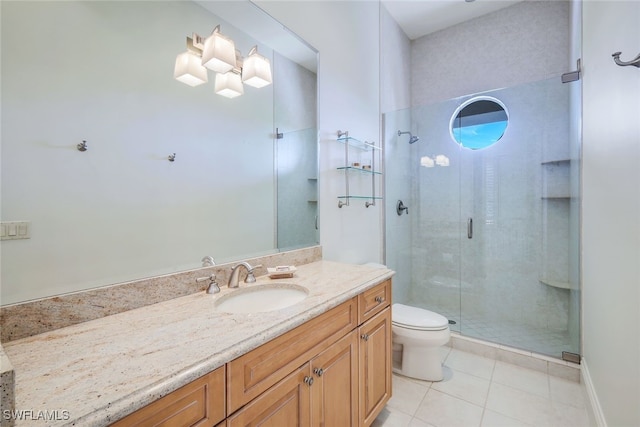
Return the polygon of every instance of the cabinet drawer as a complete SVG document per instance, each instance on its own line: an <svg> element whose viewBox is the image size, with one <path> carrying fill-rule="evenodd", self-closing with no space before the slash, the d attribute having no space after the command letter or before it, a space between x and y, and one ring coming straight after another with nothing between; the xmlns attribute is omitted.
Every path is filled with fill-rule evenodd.
<svg viewBox="0 0 640 427"><path fill-rule="evenodd" d="M223 366L163 397L120 420L113 424L112 427L155 426L177 427L192 426L211 426L225 419L225 367Z"/></svg>
<svg viewBox="0 0 640 427"><path fill-rule="evenodd" d="M232 413L282 379L352 330L357 326L357 296L350 300L257 348L227 364L227 402L228 414Z"/></svg>
<svg viewBox="0 0 640 427"><path fill-rule="evenodd" d="M386 281L362 293L358 297L358 302L359 324L361 324L375 315L391 304L391 280L386 280Z"/></svg>

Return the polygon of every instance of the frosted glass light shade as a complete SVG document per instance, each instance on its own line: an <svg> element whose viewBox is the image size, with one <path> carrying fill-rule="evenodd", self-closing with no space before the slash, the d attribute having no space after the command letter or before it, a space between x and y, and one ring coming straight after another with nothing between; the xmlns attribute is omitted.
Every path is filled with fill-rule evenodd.
<svg viewBox="0 0 640 427"><path fill-rule="evenodd" d="M269 59L257 53L257 49L255 47L249 52L249 56L244 61L242 71L242 81L246 84L258 88L266 86L272 83L272 74Z"/></svg>
<svg viewBox="0 0 640 427"><path fill-rule="evenodd" d="M234 98L243 94L244 91L240 75L232 71L223 74L221 73L216 74L215 85L215 92L220 95L224 96L228 98Z"/></svg>
<svg viewBox="0 0 640 427"><path fill-rule="evenodd" d="M201 58L197 55L188 51L178 55L176 59L174 71L174 78L181 82L193 87L207 82L208 80L207 69L201 65Z"/></svg>
<svg viewBox="0 0 640 427"><path fill-rule="evenodd" d="M202 58L202 65L218 73L225 73L233 69L236 65L236 57L234 41L220 34L217 29L205 40Z"/></svg>

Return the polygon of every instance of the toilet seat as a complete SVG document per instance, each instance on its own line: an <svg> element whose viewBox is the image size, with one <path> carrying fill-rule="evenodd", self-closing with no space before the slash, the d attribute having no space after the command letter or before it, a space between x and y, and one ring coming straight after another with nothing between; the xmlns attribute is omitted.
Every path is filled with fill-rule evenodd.
<svg viewBox="0 0 640 427"><path fill-rule="evenodd" d="M392 324L399 327L413 330L426 331L437 331L447 329L449 326L448 319L437 313L427 310L415 307L408 306L397 303L392 305Z"/></svg>

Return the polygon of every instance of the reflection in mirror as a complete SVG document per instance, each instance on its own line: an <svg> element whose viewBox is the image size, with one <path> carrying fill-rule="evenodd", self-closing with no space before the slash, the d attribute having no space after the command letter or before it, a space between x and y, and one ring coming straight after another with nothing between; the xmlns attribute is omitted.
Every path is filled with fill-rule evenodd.
<svg viewBox="0 0 640 427"><path fill-rule="evenodd" d="M249 1L221 2L151 1L143 2L1 2L2 60L2 221L29 221L30 239L2 240L2 305L200 267L204 256L212 256L217 263L276 252L281 239L287 248L316 245L314 190L309 180L317 175L316 87L315 52ZM214 94L213 73L207 83L192 88L173 78L176 55L185 51L185 38L193 33L208 35L219 24L244 57L254 45L273 65L273 84L262 88L244 87L244 94L231 100ZM234 11L226 18L204 7L211 3L221 11L226 4ZM278 34L258 39L253 35L262 28L281 30ZM291 146L280 149L275 137L277 127ZM294 238L280 238L280 228L291 230ZM297 171L290 178L302 181L288 185L288 169ZM88 149L80 152L77 147L84 140ZM294 223L307 228L301 231L289 226ZM280 222L280 212L292 215ZM300 201L301 185L307 193ZM232 18L241 15L238 25Z"/></svg>
<svg viewBox="0 0 640 427"><path fill-rule="evenodd" d="M502 138L507 127L508 121L508 117L505 106L497 99L483 96L473 98L461 105L453 115L450 128L453 139L459 144L464 147L474 150L486 148L492 145Z"/></svg>

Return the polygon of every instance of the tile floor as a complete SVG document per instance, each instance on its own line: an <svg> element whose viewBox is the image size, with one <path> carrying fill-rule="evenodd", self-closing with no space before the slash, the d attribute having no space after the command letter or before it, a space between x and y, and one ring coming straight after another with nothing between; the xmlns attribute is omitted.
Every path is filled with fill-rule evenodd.
<svg viewBox="0 0 640 427"><path fill-rule="evenodd" d="M421 381L397 375L393 376L393 395L386 407L374 422L372 427L444 427L451 426L474 427L513 426L584 427L589 426L589 420L581 387L578 383L507 363L450 348L444 346L442 353L445 369L445 379L440 382Z"/></svg>

